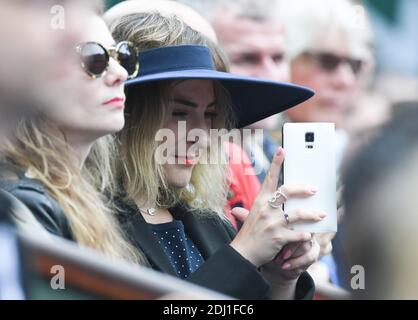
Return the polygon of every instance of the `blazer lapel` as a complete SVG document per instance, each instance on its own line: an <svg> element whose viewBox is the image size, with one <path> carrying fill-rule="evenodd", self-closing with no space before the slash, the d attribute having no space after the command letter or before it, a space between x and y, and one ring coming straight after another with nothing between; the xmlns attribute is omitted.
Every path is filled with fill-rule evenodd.
<svg viewBox="0 0 418 320"><path fill-rule="evenodd" d="M124 224L125 229L131 229L127 230L130 238L135 241L138 247L141 248L152 265L163 272L176 276L176 273L174 269L171 265L165 253L150 229L149 228L143 216L131 208L128 220Z"/></svg>
<svg viewBox="0 0 418 320"><path fill-rule="evenodd" d="M214 253L223 245L231 243L231 238L224 228L223 223L219 218L206 217L193 212L186 207L181 205L171 208L170 211L175 219L179 219L183 222L186 234L190 237L199 250L203 257L206 259Z"/></svg>

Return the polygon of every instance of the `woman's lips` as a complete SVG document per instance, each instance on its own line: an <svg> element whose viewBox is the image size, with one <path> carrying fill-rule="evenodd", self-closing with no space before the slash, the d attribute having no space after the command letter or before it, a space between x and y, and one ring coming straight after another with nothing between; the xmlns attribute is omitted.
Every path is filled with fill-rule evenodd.
<svg viewBox="0 0 418 320"><path fill-rule="evenodd" d="M116 97L103 103L103 105L107 105L112 106L118 108L124 108L125 106L124 101L125 103L125 98Z"/></svg>

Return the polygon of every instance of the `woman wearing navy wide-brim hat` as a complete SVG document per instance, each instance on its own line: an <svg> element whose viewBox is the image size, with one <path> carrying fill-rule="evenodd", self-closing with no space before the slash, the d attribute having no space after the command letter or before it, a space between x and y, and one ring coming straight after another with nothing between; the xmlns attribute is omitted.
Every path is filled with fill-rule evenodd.
<svg viewBox="0 0 418 320"><path fill-rule="evenodd" d="M324 217L323 213L302 210L291 217L284 214L280 206L290 197L310 197L316 192L307 188L283 186L277 191L277 182L285 151L279 149L273 160L271 169L253 206L239 232L234 231L222 212L226 199L227 164L222 161L222 145L202 134L221 128L239 128L289 108L310 98L314 93L308 89L290 84L241 77L215 70L217 54L213 54L217 49L201 35L174 17L163 17L158 14L146 13L126 16L112 25L112 33L117 40L129 40L139 48L139 75L127 83L126 125L119 137L120 142L117 163L117 179L120 189L120 214L124 228L138 248L142 250L153 268L241 299L254 299L275 298L281 299L310 298L313 292L313 281L305 271L319 256L319 245L310 239L312 234L290 230L287 224L301 220L318 221ZM236 208L234 214L243 218L248 212ZM290 243L298 243L298 252L292 252Z"/></svg>

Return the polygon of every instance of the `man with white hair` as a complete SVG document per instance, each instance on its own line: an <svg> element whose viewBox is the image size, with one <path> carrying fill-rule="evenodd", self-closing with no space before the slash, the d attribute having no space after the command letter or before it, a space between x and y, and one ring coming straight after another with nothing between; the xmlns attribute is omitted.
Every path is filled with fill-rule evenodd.
<svg viewBox="0 0 418 320"><path fill-rule="evenodd" d="M348 0L323 0L319 6L315 1L305 0L281 0L279 14L285 25L287 34L286 50L291 62L291 78L292 82L310 87L317 93L314 98L286 112L287 121L298 122L334 122L337 129L337 164L341 160L344 149L348 142L348 136L344 129L344 124L347 114L358 96L359 91L363 88L365 80L373 66L373 55L371 49L371 31L364 9Z"/></svg>

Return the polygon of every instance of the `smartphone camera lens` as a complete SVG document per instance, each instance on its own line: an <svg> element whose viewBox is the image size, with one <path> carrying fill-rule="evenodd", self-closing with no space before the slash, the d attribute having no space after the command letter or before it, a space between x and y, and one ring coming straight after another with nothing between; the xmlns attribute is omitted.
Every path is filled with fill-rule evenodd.
<svg viewBox="0 0 418 320"><path fill-rule="evenodd" d="M308 142L314 142L314 133L312 132L307 132L305 135L305 141Z"/></svg>

